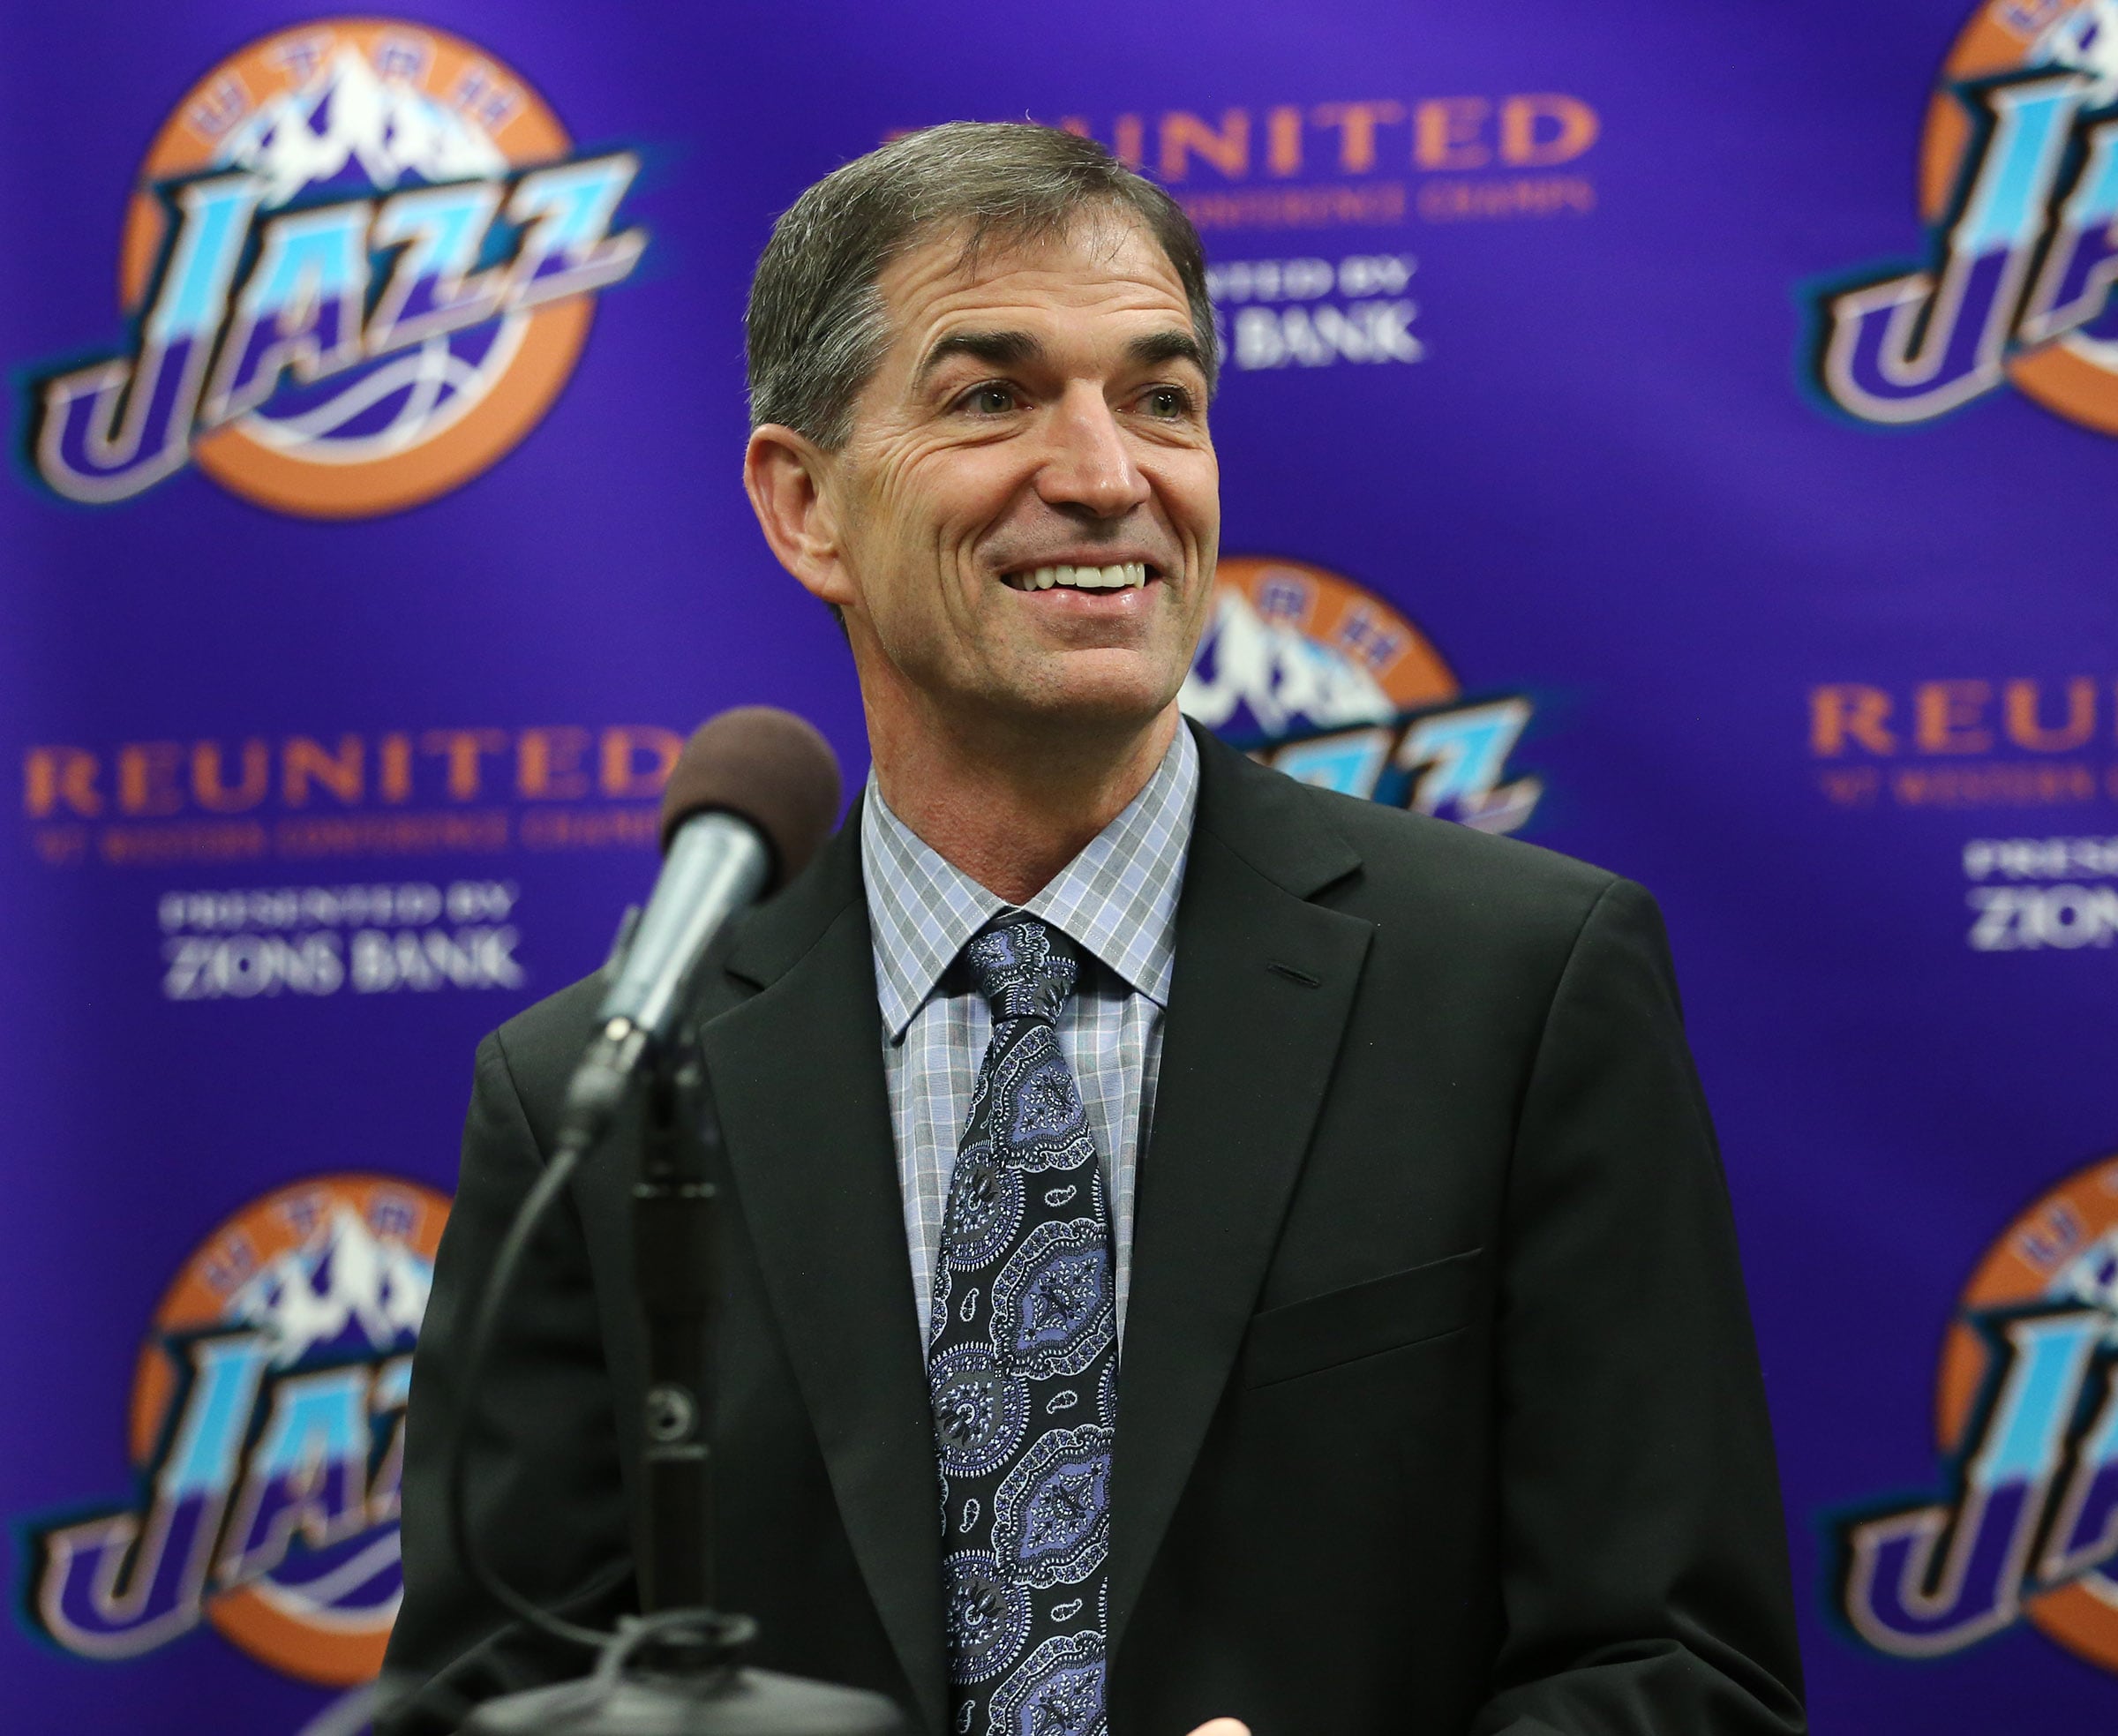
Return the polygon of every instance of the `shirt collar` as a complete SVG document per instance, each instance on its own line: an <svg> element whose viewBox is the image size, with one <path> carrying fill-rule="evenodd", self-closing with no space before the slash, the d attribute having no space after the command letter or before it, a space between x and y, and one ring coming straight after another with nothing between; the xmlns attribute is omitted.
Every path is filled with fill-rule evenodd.
<svg viewBox="0 0 2118 1736"><path fill-rule="evenodd" d="M1174 966L1175 919L1198 791L1199 757L1189 728L1181 722L1160 766L1135 799L1023 908L1051 923L1157 1006L1167 1006ZM890 1041L898 1041L968 940L1008 905L947 861L889 809L871 769L862 805L861 849L882 1020Z"/></svg>

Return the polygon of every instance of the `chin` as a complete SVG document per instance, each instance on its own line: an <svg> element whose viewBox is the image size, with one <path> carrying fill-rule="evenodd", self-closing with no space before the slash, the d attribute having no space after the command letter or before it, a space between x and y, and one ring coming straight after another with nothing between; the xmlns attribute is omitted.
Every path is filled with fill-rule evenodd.
<svg viewBox="0 0 2118 1736"><path fill-rule="evenodd" d="M1164 712L1175 698L1183 679L1145 679L1139 672L1069 672L1068 678L1016 695L1014 709L1045 724L1120 733L1143 727Z"/></svg>
<svg viewBox="0 0 2118 1736"><path fill-rule="evenodd" d="M1150 725L1169 708L1182 686L1190 661L1165 652L1106 647L1052 652L1042 648L933 673L940 679L914 682L964 719L984 718L972 728L998 729L1010 734L1070 729L1101 737L1122 736Z"/></svg>

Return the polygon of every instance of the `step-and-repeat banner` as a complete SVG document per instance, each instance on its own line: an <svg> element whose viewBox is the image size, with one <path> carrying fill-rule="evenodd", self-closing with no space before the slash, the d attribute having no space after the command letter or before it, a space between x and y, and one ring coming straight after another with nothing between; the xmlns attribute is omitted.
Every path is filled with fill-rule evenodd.
<svg viewBox="0 0 2118 1736"><path fill-rule="evenodd" d="M1180 197L1206 239L1228 368L1217 410L1228 552L1187 708L1293 775L1577 853L1644 881L1665 904L1735 1196L1776 1424L1816 1723L1829 1732L2104 1729L2118 1696L2118 1075L2112 1046L2118 907L2118 4L2112 0L1886 0L1869 6L1241 0L1014 15L981 5L419 5L386 18L265 4L1 3L0 334L15 462L0 486L0 753L13 768L0 851L0 1394L11 1622L0 1637L9 1731L351 1732L394 1614L402 1409L477 1035L599 962L621 908L650 881L656 793L688 726L739 702L792 705L865 764L852 669L831 621L770 562L740 492L741 302L770 220L815 177L898 131L953 118L1034 119L1088 132Z"/></svg>

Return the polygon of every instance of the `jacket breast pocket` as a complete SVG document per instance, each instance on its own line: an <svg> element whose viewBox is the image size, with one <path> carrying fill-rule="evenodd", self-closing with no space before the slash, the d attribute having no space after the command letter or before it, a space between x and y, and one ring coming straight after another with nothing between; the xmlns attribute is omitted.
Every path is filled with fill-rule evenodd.
<svg viewBox="0 0 2118 1736"><path fill-rule="evenodd" d="M1473 1323L1483 1265L1482 1249L1472 1250L1338 1290L1265 1311L1252 1319L1239 1364L1241 1383L1248 1388L1266 1386L1438 1337Z"/></svg>

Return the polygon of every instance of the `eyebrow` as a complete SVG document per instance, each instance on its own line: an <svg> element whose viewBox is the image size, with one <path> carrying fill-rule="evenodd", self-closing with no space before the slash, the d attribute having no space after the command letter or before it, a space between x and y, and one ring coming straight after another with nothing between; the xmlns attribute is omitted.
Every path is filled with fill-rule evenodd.
<svg viewBox="0 0 2118 1736"><path fill-rule="evenodd" d="M917 379L921 384L950 358L962 355L1002 369L1018 367L1040 360L1044 352L1040 342L1031 334L1017 330L961 330L943 336L929 349L920 365ZM1171 329L1136 337L1127 347L1127 359L1135 366L1152 367L1173 361L1189 362L1203 374L1209 373L1205 357L1195 336L1188 331Z"/></svg>
<svg viewBox="0 0 2118 1736"><path fill-rule="evenodd" d="M1172 329L1145 335L1133 341L1128 347L1128 358L1138 366L1151 367L1172 361L1188 361L1203 374L1210 373L1205 358L1195 336L1188 331Z"/></svg>
<svg viewBox="0 0 2118 1736"><path fill-rule="evenodd" d="M944 362L956 356L966 356L996 367L1018 367L1039 358L1043 349L1037 339L1026 332L1006 330L991 331L965 330L945 334L929 349L919 370L918 379L921 383Z"/></svg>

